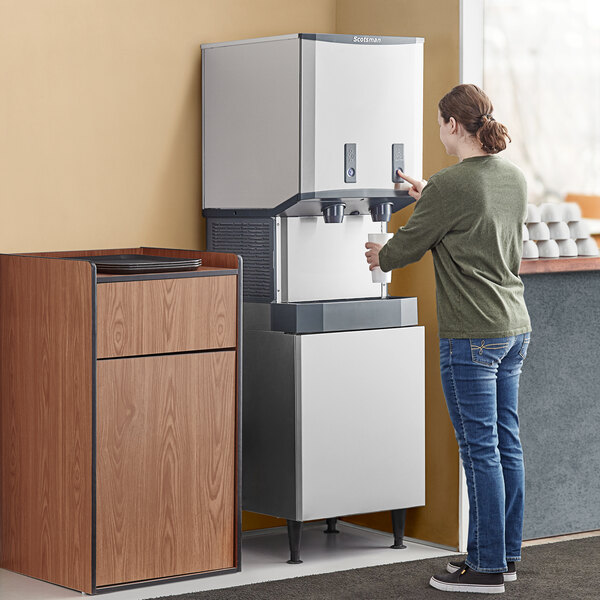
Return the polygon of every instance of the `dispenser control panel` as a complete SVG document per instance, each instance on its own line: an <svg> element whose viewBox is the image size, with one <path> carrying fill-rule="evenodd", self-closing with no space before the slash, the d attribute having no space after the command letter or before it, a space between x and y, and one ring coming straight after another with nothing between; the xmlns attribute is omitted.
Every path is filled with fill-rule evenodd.
<svg viewBox="0 0 600 600"><path fill-rule="evenodd" d="M345 183L356 183L356 143L345 143L344 146L344 179Z"/></svg>
<svg viewBox="0 0 600 600"><path fill-rule="evenodd" d="M395 183L402 183L404 180L396 174L398 169L404 172L404 143L396 143L392 145L392 181Z"/></svg>

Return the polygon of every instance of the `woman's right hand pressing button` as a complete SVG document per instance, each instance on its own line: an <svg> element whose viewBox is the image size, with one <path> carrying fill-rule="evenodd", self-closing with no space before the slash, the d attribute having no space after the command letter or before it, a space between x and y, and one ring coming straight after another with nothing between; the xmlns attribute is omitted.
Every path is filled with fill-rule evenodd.
<svg viewBox="0 0 600 600"><path fill-rule="evenodd" d="M408 191L408 194L416 200L419 201L423 189L428 182L425 180L417 180L405 174L399 169L395 172L398 176L411 185L411 187ZM401 184L395 184L395 189L400 189Z"/></svg>

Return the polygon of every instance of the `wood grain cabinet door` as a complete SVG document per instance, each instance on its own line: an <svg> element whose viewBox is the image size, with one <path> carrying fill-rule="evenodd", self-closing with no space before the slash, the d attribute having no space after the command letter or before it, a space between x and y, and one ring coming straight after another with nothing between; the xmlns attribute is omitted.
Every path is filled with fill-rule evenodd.
<svg viewBox="0 0 600 600"><path fill-rule="evenodd" d="M202 353L115 359L98 361L97 428L97 538L96 586L102 586L234 567L235 513L235 351Z"/></svg>

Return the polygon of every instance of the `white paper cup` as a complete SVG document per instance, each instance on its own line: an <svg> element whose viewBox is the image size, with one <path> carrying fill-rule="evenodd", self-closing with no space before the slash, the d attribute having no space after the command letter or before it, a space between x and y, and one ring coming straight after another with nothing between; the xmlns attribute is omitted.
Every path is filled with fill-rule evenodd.
<svg viewBox="0 0 600 600"><path fill-rule="evenodd" d="M529 203L527 206L527 213L526 222L527 224L532 223L539 223L541 219L540 218L540 209L536 205Z"/></svg>
<svg viewBox="0 0 600 600"><path fill-rule="evenodd" d="M371 271L372 281L374 283L382 284L391 282L392 276L391 271L387 272L383 272L378 266ZM368 236L368 242L385 245L389 239L393 238L393 234L389 233L370 233Z"/></svg>
<svg viewBox="0 0 600 600"><path fill-rule="evenodd" d="M562 204L563 216L563 221L569 222L574 221L579 221L581 218L581 208L577 203L573 202L566 202Z"/></svg>
<svg viewBox="0 0 600 600"><path fill-rule="evenodd" d="M527 225L529 232L529 238L536 241L543 240L549 240L550 236L549 229L547 224L542 222L537 223L531 223Z"/></svg>
<svg viewBox="0 0 600 600"><path fill-rule="evenodd" d="M597 245L594 239L589 237L584 239L578 239L576 242L579 257L580 256L598 256L599 250Z"/></svg>
<svg viewBox="0 0 600 600"><path fill-rule="evenodd" d="M562 219L562 208L559 204L551 203L543 203L540 208L540 214L541 220L545 222L550 223L560 222Z"/></svg>
<svg viewBox="0 0 600 600"><path fill-rule="evenodd" d="M548 223L549 231L550 235L550 239L561 240L566 240L571 238L569 227L566 222L562 221L557 222L552 222Z"/></svg>
<svg viewBox="0 0 600 600"><path fill-rule="evenodd" d="M538 242L539 258L558 258L560 254L558 245L555 240L542 240Z"/></svg>
<svg viewBox="0 0 600 600"><path fill-rule="evenodd" d="M564 239L562 240L558 240L557 243L559 248L559 252L561 257L575 257L578 255L578 251L576 242L572 239Z"/></svg>
<svg viewBox="0 0 600 600"><path fill-rule="evenodd" d="M570 237L577 240L582 239L589 238L590 232L589 225L584 221L573 221L568 224L570 232Z"/></svg>
<svg viewBox="0 0 600 600"><path fill-rule="evenodd" d="M539 258L539 253L538 248L535 242L531 240L523 241L523 247L522 258L527 259L535 259Z"/></svg>

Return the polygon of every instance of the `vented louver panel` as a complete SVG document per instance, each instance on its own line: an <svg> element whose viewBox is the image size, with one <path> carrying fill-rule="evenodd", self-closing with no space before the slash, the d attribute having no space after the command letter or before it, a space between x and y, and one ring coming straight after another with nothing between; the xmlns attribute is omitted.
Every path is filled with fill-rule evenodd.
<svg viewBox="0 0 600 600"><path fill-rule="evenodd" d="M274 224L273 219L208 219L208 251L229 252L241 255L243 259L243 286L244 300L269 302L274 300L273 228Z"/></svg>

